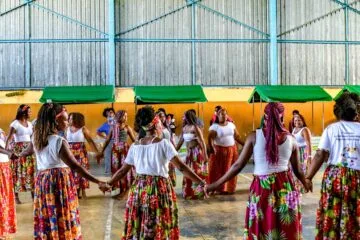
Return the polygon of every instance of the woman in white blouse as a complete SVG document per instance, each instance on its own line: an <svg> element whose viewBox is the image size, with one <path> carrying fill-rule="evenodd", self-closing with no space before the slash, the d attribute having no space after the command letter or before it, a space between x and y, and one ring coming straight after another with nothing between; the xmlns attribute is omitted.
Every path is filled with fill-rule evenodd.
<svg viewBox="0 0 360 240"><path fill-rule="evenodd" d="M360 124L358 120L360 112L360 98L357 94L345 92L341 96L336 102L334 109L334 113L339 121L328 126L323 133L320 140L317 151L306 176L306 181L309 186L312 186L311 180L324 162L327 162L327 167L324 173L321 188L321 195L317 212L316 221L316 239L360 239Z"/></svg>
<svg viewBox="0 0 360 240"><path fill-rule="evenodd" d="M6 149L11 150L16 154L19 154L30 145L31 141L31 137L33 133L33 125L29 120L31 116L31 109L29 105L21 104L18 109L15 120L10 124L10 132L8 138L6 142ZM35 159L33 155L28 155L21 157L12 159L11 162L12 175L14 187L15 197L16 203L19 204L21 203L19 199L18 193L30 191L33 197L34 182L35 170L34 171L35 163ZM9 146L13 139L15 142L13 146Z"/></svg>
<svg viewBox="0 0 360 240"><path fill-rule="evenodd" d="M234 164L238 157L238 150L236 142L243 145L236 127L232 122L228 121L227 110L224 108L220 108L217 113L217 118L215 122L209 127L208 143L211 155L210 154L209 169L209 183L213 183L223 176L231 167ZM218 191L223 194L231 194L235 192L236 189L237 179L236 175L235 177L226 182Z"/></svg>
<svg viewBox="0 0 360 240"><path fill-rule="evenodd" d="M174 147L167 139L161 138L162 129L157 129L160 125L159 120L152 107L147 106L138 110L135 121L135 129L139 134L139 140L130 147L128 154L125 160L125 164L119 169L107 184L111 185L121 178L134 166L135 166L137 176L130 189L126 206L125 219L125 227L122 239L168 239L175 240L179 238L178 213L176 199L176 194L169 178L168 171L170 162L194 182L200 184L204 193L205 182L186 165L179 159L178 154ZM108 190L110 186L101 189Z"/></svg>

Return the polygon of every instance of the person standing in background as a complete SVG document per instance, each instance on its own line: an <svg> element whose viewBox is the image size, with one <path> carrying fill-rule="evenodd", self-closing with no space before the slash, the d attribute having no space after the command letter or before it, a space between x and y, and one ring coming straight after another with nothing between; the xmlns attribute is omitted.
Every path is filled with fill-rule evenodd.
<svg viewBox="0 0 360 240"><path fill-rule="evenodd" d="M108 134L109 136L112 126L114 123L115 112L113 108L105 108L103 112L103 116L108 120L100 126L97 130L97 135L106 141ZM104 152L105 170L105 174L111 174L111 163L112 149L112 145L113 143L111 139L110 141Z"/></svg>

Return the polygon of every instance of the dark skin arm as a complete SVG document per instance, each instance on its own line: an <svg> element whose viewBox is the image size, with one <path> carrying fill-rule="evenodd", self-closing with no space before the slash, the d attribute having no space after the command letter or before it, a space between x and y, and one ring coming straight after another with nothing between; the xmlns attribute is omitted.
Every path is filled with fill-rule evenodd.
<svg viewBox="0 0 360 240"><path fill-rule="evenodd" d="M306 185L304 172L303 172L299 163L300 163L300 160L299 149L296 143L296 141L292 136L293 140L293 148L292 153L290 158L290 162L292 166L293 171L295 175L301 182L304 186L307 192L309 189L307 185Z"/></svg>
<svg viewBox="0 0 360 240"><path fill-rule="evenodd" d="M171 160L171 163L183 173L184 175L185 176L190 179L194 182L199 184L200 183L205 183L205 181L199 177L196 173L185 164L182 162L178 156L174 156Z"/></svg>
<svg viewBox="0 0 360 240"><path fill-rule="evenodd" d="M183 144L184 142L183 136L183 132L182 130L180 137L180 138L176 147L175 146L176 151L180 151L179 150Z"/></svg>
<svg viewBox="0 0 360 240"><path fill-rule="evenodd" d="M73 155L69 147L68 143L64 140L62 141L62 145L59 153L60 157L66 165L67 165L73 170L77 172L82 176L89 180L89 181L93 182L97 184L102 184L102 182L100 181L91 174L84 168L79 164Z"/></svg>
<svg viewBox="0 0 360 240"><path fill-rule="evenodd" d="M240 135L237 129L235 127L234 132L234 138L236 142L243 146L244 145L244 141L241 140Z"/></svg>
<svg viewBox="0 0 360 240"><path fill-rule="evenodd" d="M19 155L19 157L22 157L34 154L34 151L33 144L31 141L27 148L22 151Z"/></svg>
<svg viewBox="0 0 360 240"><path fill-rule="evenodd" d="M195 126L196 136L197 134L198 140L198 141L201 147L204 154L205 158L207 158L207 151L205 142L202 131L201 130L198 126Z"/></svg>
<svg viewBox="0 0 360 240"><path fill-rule="evenodd" d="M126 126L128 135L133 143L134 141L135 143L135 135L133 130L130 126Z"/></svg>
<svg viewBox="0 0 360 240"><path fill-rule="evenodd" d="M311 146L311 133L309 129L307 128L305 128L302 132L301 136L305 139L306 145L306 149L307 155L309 160L311 160L312 151ZM312 162L308 162L309 165Z"/></svg>
<svg viewBox="0 0 360 240"><path fill-rule="evenodd" d="M207 187L208 192L212 192L221 187L224 183L228 181L234 177L245 167L253 153L253 147L255 143L256 137L256 136L255 132L252 132L247 138L244 144L244 146L242 151L238 159L237 160L228 171L228 172L215 182L211 184Z"/></svg>
<svg viewBox="0 0 360 240"><path fill-rule="evenodd" d="M16 131L12 126L10 129L9 135L6 141L5 149L7 149L8 151L9 147L9 143L12 141L13 137L13 136L16 132Z"/></svg>
<svg viewBox="0 0 360 240"><path fill-rule="evenodd" d="M321 167L323 163L327 161L329 157L329 152L325 150L321 149L318 149L314 157L311 162L311 164L307 172L305 179L310 191L312 191L312 180L314 176L320 168Z"/></svg>
<svg viewBox="0 0 360 240"><path fill-rule="evenodd" d="M0 146L0 153L8 155L10 159L13 155L13 153Z"/></svg>
<svg viewBox="0 0 360 240"><path fill-rule="evenodd" d="M83 127L83 132L84 136L87 141L96 152L96 153L100 153L99 152L95 143L90 135L90 131L85 127Z"/></svg>
<svg viewBox="0 0 360 240"><path fill-rule="evenodd" d="M124 163L124 164L113 176L109 182L108 180L108 184L111 185L115 182L116 182L123 178L132 167L133 166L126 163Z"/></svg>
<svg viewBox="0 0 360 240"><path fill-rule="evenodd" d="M217 136L217 132L215 131L210 131L208 137L208 144L210 152L215 154L214 140Z"/></svg>

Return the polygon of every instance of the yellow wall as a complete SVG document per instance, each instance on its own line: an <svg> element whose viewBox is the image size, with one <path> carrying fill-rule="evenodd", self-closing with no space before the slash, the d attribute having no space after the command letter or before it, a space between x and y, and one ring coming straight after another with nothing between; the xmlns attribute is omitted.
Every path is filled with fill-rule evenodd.
<svg viewBox="0 0 360 240"><path fill-rule="evenodd" d="M245 139L247 134L253 129L253 110L255 127L259 126L262 113L266 103L261 103L251 104L243 102L209 102L202 104L163 104L153 105L156 110L161 107L166 109L167 113L172 113L176 116L177 132L179 134L181 122L181 117L186 110L193 108L200 113L200 117L204 119L205 127L204 135L207 136L209 124L214 109L216 105L220 105L228 110L228 114L234 119L242 139ZM285 121L287 125L291 118L291 113L293 109L298 109L304 116L310 129L312 130L313 134L317 136L321 135L322 127L323 105L324 107L324 116L325 126L334 121L332 110L335 102L325 103L310 103L297 103L285 104ZM68 112L78 111L84 114L86 118L86 125L90 130L93 136L96 136L96 129L106 120L102 116L102 112L105 107L111 107L111 104L84 104L82 105L67 105ZM0 127L8 133L9 131L9 125L15 117L18 105L16 104L1 104L1 108ZM128 113L128 119L130 126L133 126L135 111L135 105L132 103L114 103L115 110L125 109ZM33 112L32 119L36 118L37 113L42 104L29 104ZM138 105L138 108L143 107Z"/></svg>

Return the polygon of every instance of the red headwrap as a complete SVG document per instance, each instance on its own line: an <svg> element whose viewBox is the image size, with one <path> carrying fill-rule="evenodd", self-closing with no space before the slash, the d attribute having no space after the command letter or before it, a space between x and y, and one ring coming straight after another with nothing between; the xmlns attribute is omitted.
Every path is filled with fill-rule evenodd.
<svg viewBox="0 0 360 240"><path fill-rule="evenodd" d="M287 129L284 126L281 117L284 113L284 106L280 103L269 103L265 108L265 119L266 121L265 128L263 129L266 141L266 158L269 163L277 163L279 159L278 148L279 143L280 139L282 133L289 133Z"/></svg>

